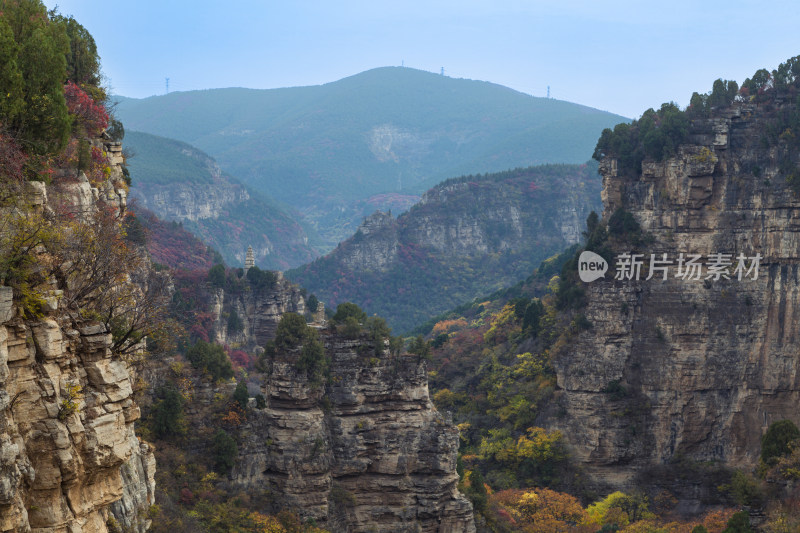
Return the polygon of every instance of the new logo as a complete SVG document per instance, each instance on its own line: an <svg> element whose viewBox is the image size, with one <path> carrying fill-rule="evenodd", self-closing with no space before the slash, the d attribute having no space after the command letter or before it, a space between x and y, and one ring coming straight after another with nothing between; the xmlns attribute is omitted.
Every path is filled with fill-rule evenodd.
<svg viewBox="0 0 800 533"><path fill-rule="evenodd" d="M582 281L587 283L603 277L608 269L608 263L602 256L590 251L584 251L579 255L578 270L579 276Z"/></svg>

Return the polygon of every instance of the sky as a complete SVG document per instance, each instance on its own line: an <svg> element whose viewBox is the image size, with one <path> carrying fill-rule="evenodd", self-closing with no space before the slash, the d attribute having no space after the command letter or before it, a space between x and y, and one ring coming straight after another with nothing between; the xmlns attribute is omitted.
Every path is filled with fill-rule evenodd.
<svg viewBox="0 0 800 533"><path fill-rule="evenodd" d="M635 118L649 108L671 100L685 107L693 91L709 92L715 78L732 79L740 83L760 68L774 69L778 64L800 53L800 10L793 0L764 2L730 0L654 2L643 0L572 1L504 0L126 0L45 0L44 4L74 17L93 34L112 93L137 98L166 93L169 77L169 92L225 87L272 88L324 84L380 66L407 66L453 77L490 81L536 96L546 96L549 85L550 96Z"/></svg>

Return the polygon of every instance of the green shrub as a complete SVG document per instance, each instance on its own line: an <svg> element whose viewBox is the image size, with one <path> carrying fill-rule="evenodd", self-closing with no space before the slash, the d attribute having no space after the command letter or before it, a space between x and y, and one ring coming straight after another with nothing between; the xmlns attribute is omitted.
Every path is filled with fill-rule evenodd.
<svg viewBox="0 0 800 533"><path fill-rule="evenodd" d="M273 289L277 283L277 277L274 272L267 270L262 270L255 266L247 270L246 278L255 292L256 291L260 291Z"/></svg>
<svg viewBox="0 0 800 533"><path fill-rule="evenodd" d="M221 473L227 473L233 468L238 454L238 447L234 438L222 429L218 429L213 437L212 448L213 457L215 464L214 469Z"/></svg>
<svg viewBox="0 0 800 533"><path fill-rule="evenodd" d="M212 267L209 271L208 278L211 285L215 288L223 288L225 284L225 267L221 264L217 264Z"/></svg>
<svg viewBox="0 0 800 533"><path fill-rule="evenodd" d="M796 425L790 420L781 420L771 424L762 438L761 443L761 460L766 464L771 464L777 461L777 459L791 452L790 444L794 441L800 438L800 431Z"/></svg>
<svg viewBox="0 0 800 533"><path fill-rule="evenodd" d="M726 529L723 530L723 533L754 533L750 523L749 514L743 510L734 514L728 521Z"/></svg>
<svg viewBox="0 0 800 533"><path fill-rule="evenodd" d="M347 318L352 317L359 323L363 323L367 317L366 313L356 304L349 302L345 302L338 305L336 312L331 319L334 323L343 324Z"/></svg>
<svg viewBox="0 0 800 533"><path fill-rule="evenodd" d="M276 348L284 350L293 348L303 342L308 334L309 328L304 317L296 313L289 312L284 314L281 318L276 330L275 344Z"/></svg>
<svg viewBox="0 0 800 533"><path fill-rule="evenodd" d="M247 408L248 401L249 399L249 395L245 381L240 381L237 385L235 390L233 394L233 398L243 409Z"/></svg>
<svg viewBox="0 0 800 533"><path fill-rule="evenodd" d="M171 436L177 436L185 434L186 430L186 425L183 408L185 401L179 391L171 382L156 390L156 397L159 398L154 404L152 412L151 423L152 430L157 438L165 438Z"/></svg>
<svg viewBox="0 0 800 533"><path fill-rule="evenodd" d="M227 324L227 329L229 333L241 333L244 329L244 323L239 315L235 309L232 309L228 317Z"/></svg>
<svg viewBox="0 0 800 533"><path fill-rule="evenodd" d="M319 301L315 295L311 294L306 301L306 307L309 312L313 313L317 311L319 307Z"/></svg>
<svg viewBox="0 0 800 533"><path fill-rule="evenodd" d="M189 348L186 352L186 356L194 368L207 372L213 381L232 378L234 374L231 363L221 346L211 343L207 343L203 341L198 341L195 345Z"/></svg>

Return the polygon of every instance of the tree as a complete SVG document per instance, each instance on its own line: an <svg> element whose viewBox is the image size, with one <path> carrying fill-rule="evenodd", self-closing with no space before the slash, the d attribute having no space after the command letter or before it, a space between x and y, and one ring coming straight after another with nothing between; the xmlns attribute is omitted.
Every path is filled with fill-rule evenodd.
<svg viewBox="0 0 800 533"><path fill-rule="evenodd" d="M49 14L53 23L62 26L69 41L69 47L66 55L67 73L68 79L84 89L94 93L91 97L96 101L104 101L106 96L101 87L100 61L95 41L89 32L71 16L66 16L59 14L53 10Z"/></svg>
<svg viewBox="0 0 800 533"><path fill-rule="evenodd" d="M781 420L771 424L762 438L761 443L761 460L766 464L771 464L777 461L781 456L788 455L791 451L790 443L800 438L800 429L790 420Z"/></svg>
<svg viewBox="0 0 800 533"><path fill-rule="evenodd" d="M306 306L309 312L313 313L317 311L319 306L319 301L317 297L313 294L311 294L307 300L306 302Z"/></svg>
<svg viewBox="0 0 800 533"><path fill-rule="evenodd" d="M319 340L317 332L309 327L309 331L304 339L300 357L296 365L298 370L306 373L307 378L312 387L318 387L327 379L329 365L325 353L323 344Z"/></svg>
<svg viewBox="0 0 800 533"><path fill-rule="evenodd" d="M304 317L296 313L289 312L284 314L281 318L276 329L275 344L277 348L284 350L293 348L300 344L306 339L308 327Z"/></svg>
<svg viewBox="0 0 800 533"><path fill-rule="evenodd" d="M466 495L472 503L475 510L479 512L485 511L488 503L488 495L485 486L484 478L479 470L476 468L470 472L469 481L470 479L470 486L466 491Z"/></svg>
<svg viewBox="0 0 800 533"><path fill-rule="evenodd" d="M225 269L224 265L220 264L216 264L209 270L208 277L210 283L213 287L218 289L224 287L225 283Z"/></svg>
<svg viewBox="0 0 800 533"><path fill-rule="evenodd" d="M229 379L234 375L232 366L222 347L218 345L200 340L186 351L186 357L191 363L193 367L207 372L213 381L221 379Z"/></svg>
<svg viewBox="0 0 800 533"><path fill-rule="evenodd" d="M214 435L212 444L213 456L215 464L214 469L221 473L227 473L233 468L238 454L238 447L234 438L222 429L218 429Z"/></svg>
<svg viewBox="0 0 800 533"><path fill-rule="evenodd" d="M410 354L411 353L417 355L419 359L426 359L430 358L431 354L431 350L430 345L427 341L425 341L421 334L412 340L408 350Z"/></svg>
<svg viewBox="0 0 800 533"><path fill-rule="evenodd" d="M241 333L244 329L244 323L236 310L232 309L229 314L227 324L227 328L229 333Z"/></svg>
<svg viewBox="0 0 800 533"><path fill-rule="evenodd" d="M58 213L50 241L46 244L51 260L44 264L50 268L49 274L54 277L63 293L62 308L78 321L91 317L103 323L113 335L112 351L124 354L137 351L144 337L162 335L171 327L167 315L167 305L171 280L166 273L158 272L151 268L142 251L126 242L121 221L114 209L102 209L92 214L71 212L71 207L65 206Z"/></svg>
<svg viewBox="0 0 800 533"><path fill-rule="evenodd" d="M391 330L384 319L376 316L374 316L367 319L366 326L368 332L372 340L375 350L376 355L380 355L383 351L385 347L385 340L391 338Z"/></svg>
<svg viewBox="0 0 800 533"><path fill-rule="evenodd" d="M753 531L750 522L748 513L744 511L741 511L734 514L728 521L726 529L723 530L723 533L752 533Z"/></svg>
<svg viewBox="0 0 800 533"><path fill-rule="evenodd" d="M259 269L257 266L254 266L248 269L246 277L254 291L259 291L273 289L277 282L277 276L272 271Z"/></svg>
<svg viewBox="0 0 800 533"><path fill-rule="evenodd" d="M345 302L338 305L336 312L331 319L334 323L343 324L349 316L355 318L358 323L363 323L367 317L366 313L356 304L351 302Z"/></svg>
<svg viewBox="0 0 800 533"><path fill-rule="evenodd" d="M4 123L31 153L48 154L57 152L65 146L71 127L71 122L64 95L63 84L67 77L66 57L69 51L69 40L63 25L51 23L45 7L37 0L1 0L0 5L0 35L7 47L3 50L7 54L2 75L0 90L3 95L11 95L11 99L5 107L12 110L12 117L7 118ZM16 46L9 46L9 29Z"/></svg>
<svg viewBox="0 0 800 533"><path fill-rule="evenodd" d="M234 391L233 396L234 401L238 403L242 409L246 409L248 404L249 395L246 383L243 381L239 381Z"/></svg>
<svg viewBox="0 0 800 533"><path fill-rule="evenodd" d="M177 388L171 382L156 391L156 396L160 398L154 405L152 413L152 430L157 438L164 438L170 436L184 435L186 431L186 424L183 411L184 400Z"/></svg>

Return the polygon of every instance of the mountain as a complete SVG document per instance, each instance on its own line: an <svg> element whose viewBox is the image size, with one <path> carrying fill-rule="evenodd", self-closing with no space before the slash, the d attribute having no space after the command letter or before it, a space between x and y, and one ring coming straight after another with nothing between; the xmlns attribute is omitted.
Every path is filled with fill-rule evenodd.
<svg viewBox="0 0 800 533"><path fill-rule="evenodd" d="M527 281L488 298L478 299L436 319L426 328L432 339L431 387L437 408L451 410L461 430L464 469L479 470L493 489L549 486L595 502L587 510L593 522L607 530L622 521L601 507L625 506L626 530L661 530L660 525L677 520L719 524L705 530L750 530L750 516L760 532L798 528L795 479L800 457L797 403L800 399L800 346L798 309L800 240L800 55L770 72L762 69L741 86L718 79L711 94L695 94L686 111L669 104L603 133L595 153L603 180L603 216L587 219L584 245L546 261ZM510 523L501 514L522 503L520 490L495 493L482 513L488 522ZM590 260L609 263L604 278L582 281L579 270L587 270L586 250L600 256Z"/></svg>
<svg viewBox="0 0 800 533"><path fill-rule="evenodd" d="M447 77L408 68L384 67L318 86L263 90L234 88L174 93L139 100L122 98L116 110L128 128L185 141L211 154L223 168L257 190L300 211L316 227L329 249L352 232L365 213L355 204L370 199L375 208L385 210L399 199L386 195L419 194L443 179L462 174L491 172L546 163L581 163L589 158L602 129L623 121L624 117L567 102L533 97L493 83Z"/></svg>
<svg viewBox="0 0 800 533"><path fill-rule="evenodd" d="M180 222L183 227L220 252L227 263L233 265L243 265L247 248L252 244L257 264L265 268L282 269L303 264L318 255L313 246L315 239L312 231L311 239L295 217L264 196L223 173L212 158L200 150L182 142L135 131L128 131L125 137L125 144L134 154L126 160L132 177L131 195L138 203L164 220Z"/></svg>
<svg viewBox="0 0 800 533"><path fill-rule="evenodd" d="M543 259L580 239L580 232L587 215L594 209L599 209L600 183L596 163L582 165L545 165L492 174L462 177L448 180L426 192L419 203L396 219L390 213L378 212L366 218L355 234L326 256L307 265L287 272L287 276L304 286L333 308L344 301L355 302L371 314L376 313L385 318L396 331L405 331L437 314L462 302L503 287L524 277Z"/></svg>

